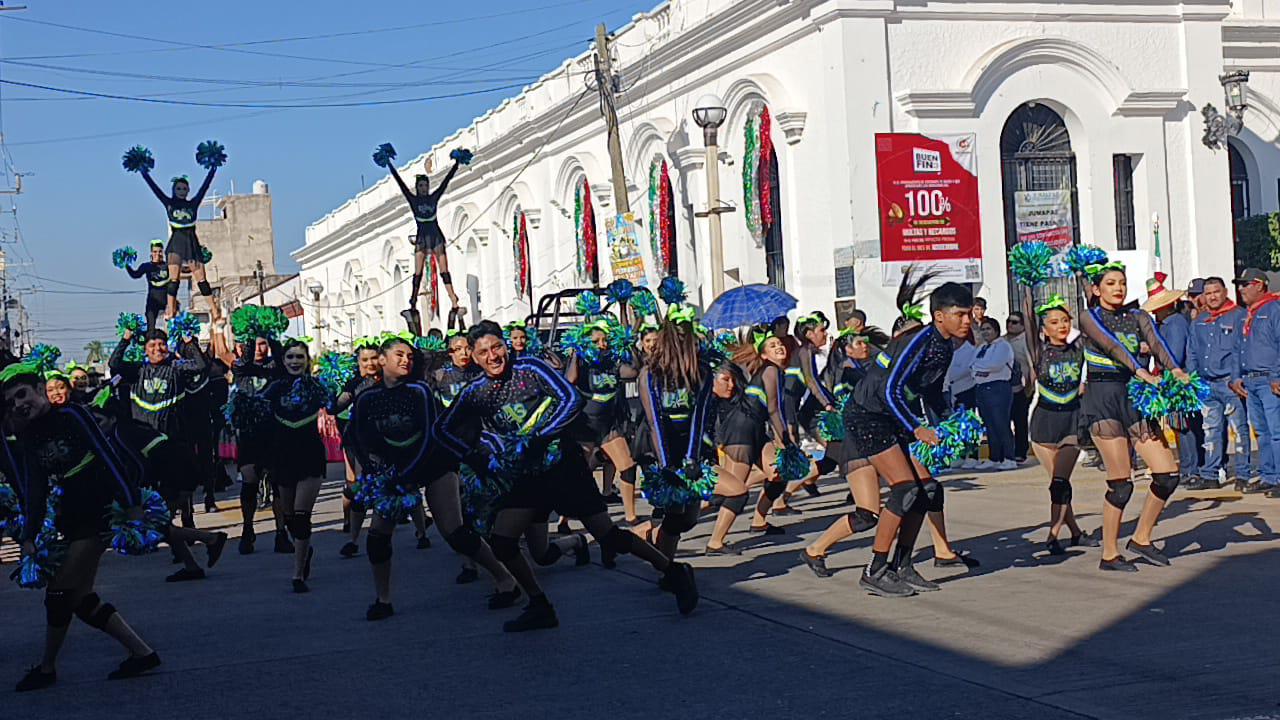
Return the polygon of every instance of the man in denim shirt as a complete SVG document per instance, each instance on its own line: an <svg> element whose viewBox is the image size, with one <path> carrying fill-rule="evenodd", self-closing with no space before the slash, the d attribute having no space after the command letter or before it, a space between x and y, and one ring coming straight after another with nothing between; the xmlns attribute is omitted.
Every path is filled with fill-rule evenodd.
<svg viewBox="0 0 1280 720"><path fill-rule="evenodd" d="M1165 286L1168 276L1164 273L1158 272L1146 283L1148 298L1141 308L1154 316L1159 333L1178 368L1188 368L1190 325L1188 308L1189 304L1184 300L1185 292L1171 290ZM1179 413L1169 417L1170 426L1176 431L1180 473L1184 484L1189 485L1198 478L1204 458L1204 434L1201 413Z"/></svg>
<svg viewBox="0 0 1280 720"><path fill-rule="evenodd" d="M1219 277L1210 277L1203 281L1198 301L1200 312L1191 326L1186 370L1196 372L1209 384L1210 394L1202 411L1205 437L1205 458L1200 470L1200 476L1187 485L1187 489L1215 489L1219 487L1219 471L1226 461L1225 455L1229 440L1228 427L1235 438L1233 467L1228 469L1227 475L1242 491L1252 475L1250 435L1244 400L1230 389L1231 382L1241 377L1240 365L1244 322L1248 313L1230 299L1225 281Z"/></svg>
<svg viewBox="0 0 1280 720"><path fill-rule="evenodd" d="M1244 492L1266 492L1269 497L1280 497L1280 389L1280 302L1280 296L1270 291L1267 273L1255 268L1248 268L1234 281L1248 310L1242 330L1241 375L1232 385L1234 391L1246 399L1249 420L1258 438L1260 479L1257 483L1252 481L1244 488Z"/></svg>

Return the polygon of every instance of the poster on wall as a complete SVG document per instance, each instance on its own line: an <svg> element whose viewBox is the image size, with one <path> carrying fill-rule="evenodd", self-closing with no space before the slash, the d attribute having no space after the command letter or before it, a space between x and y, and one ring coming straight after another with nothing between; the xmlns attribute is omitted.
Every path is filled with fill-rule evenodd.
<svg viewBox="0 0 1280 720"><path fill-rule="evenodd" d="M981 256L981 234L976 166L976 134L930 136L905 133L877 133L875 137L878 189L878 207L881 235L881 257L886 285L896 284L904 267L913 263L936 271L957 282L982 283Z"/></svg>
<svg viewBox="0 0 1280 720"><path fill-rule="evenodd" d="M626 279L637 285L646 285L644 264L637 236L634 218L631 212L606 219L606 233L613 279Z"/></svg>
<svg viewBox="0 0 1280 720"><path fill-rule="evenodd" d="M1070 190L1019 191L1014 193L1014 205L1017 236L1019 242L1042 242L1059 251L1066 250L1073 242L1072 202Z"/></svg>

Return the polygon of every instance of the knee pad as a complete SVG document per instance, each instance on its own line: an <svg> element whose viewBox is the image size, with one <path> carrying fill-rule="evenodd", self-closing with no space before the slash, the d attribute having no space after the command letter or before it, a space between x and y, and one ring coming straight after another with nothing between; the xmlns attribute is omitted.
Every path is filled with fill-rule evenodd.
<svg viewBox="0 0 1280 720"><path fill-rule="evenodd" d="M498 535L492 535L490 541L491 547L496 558L504 564L516 558L520 552L518 539L510 537Z"/></svg>
<svg viewBox="0 0 1280 720"><path fill-rule="evenodd" d="M916 489L911 482L904 482L891 485L885 507L896 516L901 517L906 513L913 501L913 494Z"/></svg>
<svg viewBox="0 0 1280 720"><path fill-rule="evenodd" d="M1150 493L1163 501L1167 501L1172 495L1179 485L1181 479L1179 473L1153 473L1150 486Z"/></svg>
<svg viewBox="0 0 1280 720"><path fill-rule="evenodd" d="M815 461L819 476L822 476L830 473L837 468L837 463L829 457L824 456L821 460Z"/></svg>
<svg viewBox="0 0 1280 720"><path fill-rule="evenodd" d="M391 535L379 532L371 529L367 535L366 546L366 553L371 564L378 565L390 561L393 555L392 540Z"/></svg>
<svg viewBox="0 0 1280 720"><path fill-rule="evenodd" d="M535 558L535 562L541 566L549 566L554 564L564 555L558 545L550 544L545 552L540 556ZM495 548L495 556L497 552Z"/></svg>
<svg viewBox="0 0 1280 720"><path fill-rule="evenodd" d="M663 533L669 535L680 535L692 529L697 523L698 515L696 511L690 512L683 511L679 512L669 512L663 519L660 528Z"/></svg>
<svg viewBox="0 0 1280 720"><path fill-rule="evenodd" d="M740 495L729 497L724 497L721 504L722 508L729 510L736 515L741 515L744 511L748 502L748 494L745 493Z"/></svg>
<svg viewBox="0 0 1280 720"><path fill-rule="evenodd" d="M209 282L207 281L198 281L197 286L199 291L202 296L212 296L212 288Z"/></svg>
<svg viewBox="0 0 1280 720"><path fill-rule="evenodd" d="M451 273L447 272L440 273L440 278L443 284L448 285L452 285L452 280Z"/></svg>
<svg viewBox="0 0 1280 720"><path fill-rule="evenodd" d="M299 511L286 516L286 526L290 533L295 539L306 540L310 538L312 534L312 520L310 511Z"/></svg>
<svg viewBox="0 0 1280 720"><path fill-rule="evenodd" d="M1132 482L1127 479L1122 480L1108 480L1107 483L1109 489L1105 495L1106 502L1115 508L1122 509L1126 506L1132 495L1134 487Z"/></svg>
<svg viewBox="0 0 1280 720"><path fill-rule="evenodd" d="M870 510L863 508L857 508L852 512L847 514L847 519L851 528L854 533L859 533L876 527L878 520L878 515Z"/></svg>
<svg viewBox="0 0 1280 720"><path fill-rule="evenodd" d="M51 627L61 628L69 625L73 615L73 608L71 598L71 592L67 590L50 590L46 590L44 602L46 609L47 624Z"/></svg>
<svg viewBox="0 0 1280 720"><path fill-rule="evenodd" d="M923 483L923 493L927 502L926 508L928 512L942 512L944 507L944 490L942 485L935 479L931 478Z"/></svg>
<svg viewBox="0 0 1280 720"><path fill-rule="evenodd" d="M166 285L166 291L168 296L175 299L179 293L179 281L173 280Z"/></svg>
<svg viewBox="0 0 1280 720"><path fill-rule="evenodd" d="M445 536L446 543L457 553L466 557L473 557L478 553L483 541L482 537L471 527L463 525Z"/></svg>
<svg viewBox="0 0 1280 720"><path fill-rule="evenodd" d="M75 615L86 624L98 630L104 630L112 616L116 615L116 609L109 603L104 603L96 593L91 593L83 598L75 609Z"/></svg>
<svg viewBox="0 0 1280 720"><path fill-rule="evenodd" d="M764 485L763 492L766 497L771 500L775 500L784 495L786 483L781 481L776 482L769 482Z"/></svg>
<svg viewBox="0 0 1280 720"><path fill-rule="evenodd" d="M632 551L633 545L637 538L634 534L617 526L613 526L599 541L602 547L618 555L623 555L628 554Z"/></svg>
<svg viewBox="0 0 1280 720"><path fill-rule="evenodd" d="M1063 505L1070 504L1073 494L1073 490L1069 479L1063 478L1053 478L1049 487L1049 492L1052 504L1059 505Z"/></svg>

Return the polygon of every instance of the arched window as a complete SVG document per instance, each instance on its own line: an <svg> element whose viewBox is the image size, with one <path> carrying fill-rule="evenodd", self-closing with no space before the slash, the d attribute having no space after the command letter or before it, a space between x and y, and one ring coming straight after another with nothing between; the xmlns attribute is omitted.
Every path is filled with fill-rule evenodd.
<svg viewBox="0 0 1280 720"><path fill-rule="evenodd" d="M1247 168L1243 156L1234 144L1229 142L1227 147L1229 166L1232 217L1235 222L1251 216L1250 201L1250 182Z"/></svg>
<svg viewBox="0 0 1280 720"><path fill-rule="evenodd" d="M782 215L781 211L779 165L772 139L772 118L767 106L761 103L758 110L752 113L746 124L743 163L743 194L745 206L744 216L749 230L758 244L764 249L766 277L770 285L785 289L785 264Z"/></svg>

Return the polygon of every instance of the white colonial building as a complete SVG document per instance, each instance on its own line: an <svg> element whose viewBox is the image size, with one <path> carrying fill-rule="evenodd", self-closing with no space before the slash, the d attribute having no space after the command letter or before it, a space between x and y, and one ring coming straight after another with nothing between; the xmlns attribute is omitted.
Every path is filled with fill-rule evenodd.
<svg viewBox="0 0 1280 720"><path fill-rule="evenodd" d="M879 324L892 319L894 278L881 260L875 134L891 132L974 137L982 239L979 289L1000 318L1008 308L1006 246L1015 241L1013 197L1024 190L1066 190L1075 239L1118 251L1143 276L1160 263L1179 287L1195 276L1232 274L1233 194L1236 216L1277 211L1280 199L1280 0L1085 0L1074 2L934 0L671 0L616 31L611 51L622 80L617 104L629 194L649 275L657 277L651 243L651 170L665 162L669 170L676 270L703 304L710 301L709 241L706 173L702 131L691 120L696 100L710 92L722 97L729 114L720 132L721 197L737 211L723 215L725 284L773 281L799 298L801 310L861 306ZM594 91L586 86L595 62L592 50L572 59L407 164L402 173L420 173L427 158L443 170L453 147L474 148L476 161L457 175L440 209L456 286L473 312L502 321L526 316L531 305L517 294L513 219L522 215L528 230L534 296L580 286L575 198L585 180L596 211L601 285L611 278L603 220L614 213L605 127ZM402 325L397 313L407 305L413 221L396 185L385 178L307 228L305 246L294 252L313 305L327 325L361 334ZM773 232L749 229L742 170L748 124L758 125L767 108L777 175L769 205ZM1222 149L1206 147L1201 109L1208 102L1225 111L1220 73L1251 69L1244 129Z"/></svg>

